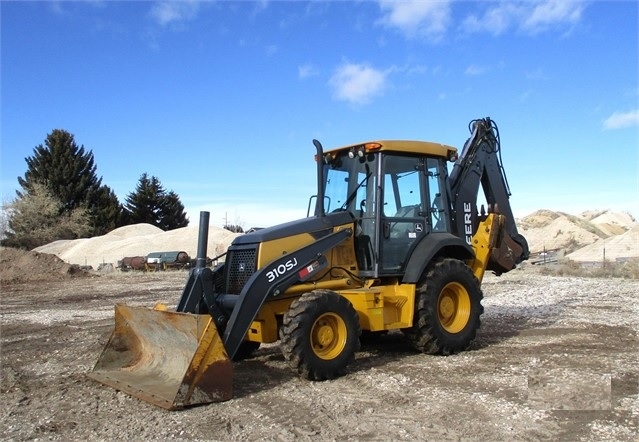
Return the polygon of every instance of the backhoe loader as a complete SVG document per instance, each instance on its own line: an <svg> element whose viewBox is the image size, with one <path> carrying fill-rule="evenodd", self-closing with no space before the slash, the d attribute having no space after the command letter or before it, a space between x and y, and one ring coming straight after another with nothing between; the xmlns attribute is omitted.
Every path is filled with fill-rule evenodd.
<svg viewBox="0 0 639 442"><path fill-rule="evenodd" d="M471 121L470 135L459 155L456 148L431 142L387 140L359 143L325 151L316 139L317 193L310 199L306 218L236 236L219 265L206 266L209 212L201 212L196 264L191 270L174 312L164 305L148 308L115 305L115 329L89 377L169 410L232 399L232 361L242 359L265 343L278 343L291 370L310 380L321 381L344 375L360 346L360 334L400 330L417 352L448 355L467 349L475 338L483 311L481 282L486 270L499 274L509 271L530 255L525 238L518 233L509 201L510 191L502 165L499 132L494 122L487 118ZM480 186L483 191L487 208L477 209ZM449 174L447 163L454 163Z"/></svg>

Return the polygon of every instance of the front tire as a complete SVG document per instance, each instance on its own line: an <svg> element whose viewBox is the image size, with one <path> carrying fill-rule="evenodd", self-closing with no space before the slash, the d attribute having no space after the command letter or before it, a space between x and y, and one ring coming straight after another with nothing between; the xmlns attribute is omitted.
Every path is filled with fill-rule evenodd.
<svg viewBox="0 0 639 442"><path fill-rule="evenodd" d="M306 379L318 381L335 378L345 374L347 365L354 360L355 352L359 350L360 344L359 337L361 333L358 316L351 303L345 298L334 292L326 290L316 290L303 295L292 303L288 312L284 315L280 333L280 347L285 358L293 369Z"/></svg>
<svg viewBox="0 0 639 442"><path fill-rule="evenodd" d="M473 341L480 326L480 317L483 312L481 301L483 297L479 282L467 265L461 261L454 259L446 258L434 262L428 267L417 288L416 292L414 320L411 328L404 331L409 341L414 348L423 353L449 355L467 349Z"/></svg>

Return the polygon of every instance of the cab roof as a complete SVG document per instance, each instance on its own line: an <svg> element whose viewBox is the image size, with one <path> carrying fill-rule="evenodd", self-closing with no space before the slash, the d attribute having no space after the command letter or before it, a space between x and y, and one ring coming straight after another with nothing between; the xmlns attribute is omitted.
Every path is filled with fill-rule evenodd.
<svg viewBox="0 0 639 442"><path fill-rule="evenodd" d="M457 149L451 146L433 142L409 140L378 140L374 141L370 141L329 149L325 153L334 155L343 151L355 150L356 151L362 149L366 152L374 152L378 151L397 152L415 154L423 154L442 157L449 159L456 157Z"/></svg>

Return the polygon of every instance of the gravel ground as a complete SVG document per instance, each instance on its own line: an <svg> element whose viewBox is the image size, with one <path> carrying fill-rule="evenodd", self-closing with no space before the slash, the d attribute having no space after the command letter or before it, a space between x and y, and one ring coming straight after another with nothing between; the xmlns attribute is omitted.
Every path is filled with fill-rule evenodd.
<svg viewBox="0 0 639 442"><path fill-rule="evenodd" d="M470 351L447 357L426 356L414 353L398 333L391 333L362 347L348 375L337 380L313 383L299 378L289 370L276 344L261 347L253 358L234 364L234 398L227 402L168 412L99 384L84 376L91 370L112 330L114 303L152 306L159 300L175 305L187 276L185 272L165 272L153 274L115 274L92 278L69 277L61 280L11 283L2 287L1 316L2 363L0 424L2 440L128 440L177 438L207 440L483 440L518 440L633 441L638 439L639 417L639 311L637 305L639 280L574 278L543 276L529 268L498 277L488 275L483 283L485 312L478 337Z"/></svg>

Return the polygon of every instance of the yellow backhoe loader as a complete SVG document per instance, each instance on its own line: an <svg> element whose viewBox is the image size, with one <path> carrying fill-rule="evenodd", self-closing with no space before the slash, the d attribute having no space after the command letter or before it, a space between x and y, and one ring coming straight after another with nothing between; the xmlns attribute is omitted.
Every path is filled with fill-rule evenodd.
<svg viewBox="0 0 639 442"><path fill-rule="evenodd" d="M422 353L447 355L467 349L474 339L483 313L481 283L486 270L500 274L511 270L529 255L526 239L518 232L509 202L510 192L502 165L498 127L488 118L471 121L470 135L460 155L456 148L431 142L387 140L361 143L325 151L316 139L317 194L310 198L307 218L237 236L227 251L222 265L206 266L209 213L201 212L196 261L174 312L159 304L153 309L116 305L114 331L89 377L169 410L232 398L232 361L246 357L263 343L277 342L291 370L310 380L327 380L343 375L360 346L360 334L401 330L413 347ZM481 186L488 210L476 207ZM447 162L455 162L449 174Z"/></svg>

